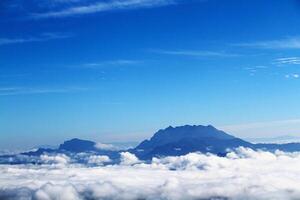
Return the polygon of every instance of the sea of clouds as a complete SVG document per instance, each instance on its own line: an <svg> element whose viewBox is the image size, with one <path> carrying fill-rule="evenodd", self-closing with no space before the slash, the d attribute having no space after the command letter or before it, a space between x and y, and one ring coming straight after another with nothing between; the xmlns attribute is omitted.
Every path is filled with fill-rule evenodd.
<svg viewBox="0 0 300 200"><path fill-rule="evenodd" d="M78 155L86 158L87 163L82 164L72 162L72 158L63 154L51 155L41 155L39 164L0 165L0 199L43 200L79 200L83 199L90 200L94 199L113 200L140 200L144 199L155 200L234 199L270 199L274 200L295 199L300 199L300 153L286 153L278 151L274 153L262 151L255 151L241 147L229 153L224 157L219 157L211 154L191 153L184 156L159 158L153 158L151 162L146 163L137 159L134 155L127 152L122 152L119 164L106 164L111 162L109 156L93 155Z"/></svg>

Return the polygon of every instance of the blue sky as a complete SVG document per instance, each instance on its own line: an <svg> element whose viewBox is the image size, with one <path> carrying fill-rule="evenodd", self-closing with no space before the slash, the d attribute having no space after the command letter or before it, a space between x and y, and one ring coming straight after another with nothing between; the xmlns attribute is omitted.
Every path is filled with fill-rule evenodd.
<svg viewBox="0 0 300 200"><path fill-rule="evenodd" d="M269 137L281 135L300 135L300 109L299 105L300 93L300 2L295 0L282 1L278 0L189 0L106 0L11 0L0 2L0 149L11 148L23 148L41 144L54 144L73 137L83 138L106 142L139 140L149 136L158 129L169 125L198 124L212 124L235 135L243 137Z"/></svg>

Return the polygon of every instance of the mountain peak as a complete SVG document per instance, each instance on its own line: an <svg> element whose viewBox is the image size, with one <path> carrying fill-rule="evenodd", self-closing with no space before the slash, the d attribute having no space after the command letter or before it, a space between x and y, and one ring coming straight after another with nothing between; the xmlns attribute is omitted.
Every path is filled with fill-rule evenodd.
<svg viewBox="0 0 300 200"><path fill-rule="evenodd" d="M209 151L205 149L211 146L215 146L220 149L218 145L226 146L224 144L228 142L235 142L239 139L226 133L222 131L217 129L211 125L203 126L205 125L185 125L174 127L170 126L164 129L161 129L154 134L149 140L145 140L139 145L135 148L135 152L143 157L145 155L149 157L158 154L173 154L184 153L194 151ZM178 149L181 149L181 152L178 152ZM241 140L242 143L245 142Z"/></svg>
<svg viewBox="0 0 300 200"><path fill-rule="evenodd" d="M174 127L170 126L164 129L161 129L157 132L154 135L150 140L154 140L158 137L165 137L172 136L172 138L168 138L168 141L172 140L176 140L189 137L192 138L196 138L209 137L225 139L230 139L234 138L234 137L224 132L217 129L211 125L203 126L205 125L185 125L183 126L178 126Z"/></svg>
<svg viewBox="0 0 300 200"><path fill-rule="evenodd" d="M62 150L76 152L89 151L93 151L97 148L95 148L96 143L92 141L86 140L82 140L77 138L73 138L73 139L65 141L64 143L59 146L59 150Z"/></svg>

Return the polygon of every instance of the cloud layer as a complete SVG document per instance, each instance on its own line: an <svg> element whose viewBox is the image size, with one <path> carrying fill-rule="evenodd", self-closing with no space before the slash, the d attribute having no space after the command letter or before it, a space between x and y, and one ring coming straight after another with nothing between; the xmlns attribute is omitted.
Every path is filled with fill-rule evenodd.
<svg viewBox="0 0 300 200"><path fill-rule="evenodd" d="M68 157L61 155L57 157L43 157L44 164L38 165L0 165L0 199L83 199L174 199L185 199L189 200L198 199L298 199L300 195L298 184L300 176L300 153L288 153L278 152L272 153L239 148L223 157L207 154L193 153L183 156L176 157L156 158L150 163L144 163L133 160L134 156L123 152L121 164L93 167L77 164L70 164Z"/></svg>

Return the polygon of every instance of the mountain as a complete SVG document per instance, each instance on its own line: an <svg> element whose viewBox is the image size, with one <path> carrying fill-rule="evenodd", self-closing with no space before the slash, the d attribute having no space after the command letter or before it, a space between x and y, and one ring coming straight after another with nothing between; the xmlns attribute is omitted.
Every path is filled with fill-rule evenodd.
<svg viewBox="0 0 300 200"><path fill-rule="evenodd" d="M96 143L92 141L77 139L79 138L75 138L64 142L63 144L59 145L59 148L57 149L64 151L74 152L76 153L90 151L96 151L100 150L96 148Z"/></svg>
<svg viewBox="0 0 300 200"><path fill-rule="evenodd" d="M255 150L275 151L279 150L287 152L291 152L300 151L300 143L288 143L284 144L268 143L259 143L255 144L241 139L228 134L210 125L206 126L198 125L200 126L196 126L184 125L186 126L173 127L171 126L165 129L162 129L155 133L149 140L145 140L142 142L135 148L130 151L131 152L141 159L150 159L154 157L169 156L177 156L184 155L188 153L198 151L204 153L211 153L216 154L221 156L226 155L227 150L236 148L241 146L251 148Z"/></svg>
<svg viewBox="0 0 300 200"><path fill-rule="evenodd" d="M286 152L296 152L300 151L300 143L287 143L283 144L267 143L257 143L259 144L255 144L255 148L267 151L274 151L278 150Z"/></svg>
<svg viewBox="0 0 300 200"><path fill-rule="evenodd" d="M241 146L247 147L254 148L254 145L248 142L228 134L210 125L206 126L198 125L200 126L196 126L184 125L186 126L173 127L171 126L165 129L162 129L155 133L154 135L150 140L146 140L142 142L135 148L131 152L137 155L141 159L149 159L155 156L167 156L171 155L174 156L183 155L192 152L199 151L204 153L209 152L216 154L225 154L228 148L235 148Z"/></svg>
<svg viewBox="0 0 300 200"><path fill-rule="evenodd" d="M55 149L45 148L39 148L36 150L22 153L22 155L35 156L39 156L46 153L47 154L63 153L68 155L76 153L87 152L91 152L98 155L106 155L112 158L119 158L118 151L116 150L106 148L102 148L103 144L99 146L98 144L92 141L86 140L82 140L77 138L73 138L75 139L68 140L59 145L59 147Z"/></svg>
<svg viewBox="0 0 300 200"><path fill-rule="evenodd" d="M96 143L92 141L75 138L64 142L57 148L52 149L48 148L40 148L34 151L22 153L20 155L34 156L37 157L43 154L54 154L61 153L72 156L82 152L94 155L107 155L113 160L118 160L120 157L120 152L124 151L128 151L135 154L140 160L148 160L154 157L173 156L178 156L187 154L193 152L212 153L221 156L226 155L228 149L233 149L241 146L257 150L261 149L267 151L273 151L278 150L290 152L300 151L300 143L288 143L284 144L260 143L255 144L233 136L210 125L206 126L198 125L187 125L176 127L169 126L168 128L157 131L149 140L145 140L134 148L125 150L122 150L114 145L108 144ZM5 163L12 156L4 155L0 157L0 163ZM15 163L23 163L21 156L21 160L16 156L18 158ZM80 157L78 161L81 162Z"/></svg>
<svg viewBox="0 0 300 200"><path fill-rule="evenodd" d="M300 141L300 137L285 135L281 136L274 137L262 138L246 138L245 140L249 141L253 143L273 143L278 144L295 143L299 143Z"/></svg>

